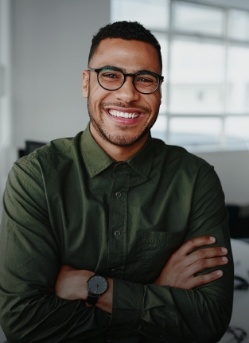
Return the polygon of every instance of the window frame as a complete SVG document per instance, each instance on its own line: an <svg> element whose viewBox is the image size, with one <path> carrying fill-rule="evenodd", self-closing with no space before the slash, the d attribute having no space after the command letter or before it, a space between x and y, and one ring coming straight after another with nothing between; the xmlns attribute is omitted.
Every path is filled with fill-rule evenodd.
<svg viewBox="0 0 249 343"><path fill-rule="evenodd" d="M169 16L166 20L168 21L168 29L165 30L153 29L153 27L148 27L155 36L164 36L168 46L166 60L166 65L164 62L164 69L165 81L163 85L166 91L166 103L165 109L160 111L159 116L164 118L165 125L166 127L164 132L159 133L152 129L153 135L158 137L170 144L172 143L171 121L175 118L201 118L205 119L212 118L218 118L221 122L221 130L218 144L209 145L203 144L200 141L198 145L194 144L180 143L191 151L204 151L227 150L244 150L248 148L249 144L249 134L243 142L244 137L242 137L242 144L237 143L229 143L228 140L233 141L233 137L227 137L226 129L226 120L229 118L238 118L249 117L249 111L244 113L228 111L228 68L229 48L236 46L242 46L248 48L249 52L249 40L242 40L229 37L229 16L232 11L240 11L249 15L249 9L242 9L235 6L228 6L204 2L196 0L167 0L169 1L164 3L169 6ZM170 106L172 86L171 69L172 62L171 58L172 42L179 37L183 37L187 40L196 40L211 41L219 43L223 46L224 52L224 61L223 90L224 94L222 102L222 111L215 113L203 113L199 114L191 113L172 113L170 110L171 106ZM186 31L175 28L173 24L173 15L175 8L179 2L210 9L216 9L222 12L224 17L223 24L223 31L221 35L211 34L207 34L202 32L198 33L193 31Z"/></svg>

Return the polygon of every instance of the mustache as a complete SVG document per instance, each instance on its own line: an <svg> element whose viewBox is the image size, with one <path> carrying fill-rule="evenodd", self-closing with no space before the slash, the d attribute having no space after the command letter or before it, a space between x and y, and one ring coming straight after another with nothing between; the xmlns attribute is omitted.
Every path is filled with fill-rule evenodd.
<svg viewBox="0 0 249 343"><path fill-rule="evenodd" d="M120 101L118 102L104 102L102 103L104 107L120 107L124 109L131 108L133 107L137 109L135 110L139 110L144 113L148 113L150 112L150 108L142 105L137 105L132 102L127 104L128 103L124 103Z"/></svg>

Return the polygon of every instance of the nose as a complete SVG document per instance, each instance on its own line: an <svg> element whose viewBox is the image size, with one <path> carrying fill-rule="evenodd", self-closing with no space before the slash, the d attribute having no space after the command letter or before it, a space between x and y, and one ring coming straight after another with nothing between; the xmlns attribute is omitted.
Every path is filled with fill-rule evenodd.
<svg viewBox="0 0 249 343"><path fill-rule="evenodd" d="M140 96L140 94L136 89L134 86L133 81L133 77L130 76L126 76L126 79L122 87L117 90L113 92L115 96L118 100L122 100L128 102L135 101L133 100L138 100Z"/></svg>

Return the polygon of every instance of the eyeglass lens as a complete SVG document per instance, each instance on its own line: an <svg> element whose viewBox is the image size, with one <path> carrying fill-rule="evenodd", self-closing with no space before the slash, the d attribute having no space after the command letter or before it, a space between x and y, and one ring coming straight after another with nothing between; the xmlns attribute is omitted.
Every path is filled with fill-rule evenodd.
<svg viewBox="0 0 249 343"><path fill-rule="evenodd" d="M100 85L104 88L108 90L116 90L120 88L121 88L125 81L125 76L122 71L109 69L104 69L99 71L98 78ZM159 83L158 77L152 74L142 73L137 73L139 74L133 76L133 83L135 87L139 92L144 93L150 93L154 92L157 88Z"/></svg>

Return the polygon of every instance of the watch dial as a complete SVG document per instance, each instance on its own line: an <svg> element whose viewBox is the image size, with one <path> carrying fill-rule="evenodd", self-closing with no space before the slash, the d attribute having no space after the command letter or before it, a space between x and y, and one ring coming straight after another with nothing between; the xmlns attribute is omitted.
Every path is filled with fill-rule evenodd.
<svg viewBox="0 0 249 343"><path fill-rule="evenodd" d="M96 275L92 277L88 282L89 291L94 294L99 295L103 294L103 293L107 290L108 286L107 280L104 277Z"/></svg>

